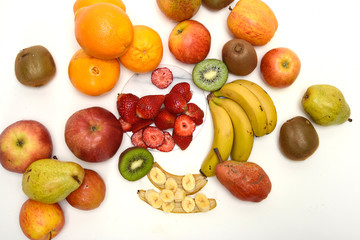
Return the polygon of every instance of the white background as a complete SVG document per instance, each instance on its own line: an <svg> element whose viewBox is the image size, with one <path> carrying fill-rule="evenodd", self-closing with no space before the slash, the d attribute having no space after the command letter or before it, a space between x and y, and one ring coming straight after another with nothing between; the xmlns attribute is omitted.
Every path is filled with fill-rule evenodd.
<svg viewBox="0 0 360 240"><path fill-rule="evenodd" d="M118 157L123 150L131 145L128 136L124 135L124 140L117 154L110 160L97 164L86 163L75 158L64 143L64 128L67 118L76 110L93 106L101 106L111 111L117 116L116 105L116 96L133 73L122 67L119 82L111 92L99 97L85 96L72 87L67 74L68 61L79 47L75 39L72 7L74 0L52 1L43 0L23 1L10 1L0 0L1 48L0 66L1 70L0 85L0 131L13 122L23 119L32 119L40 121L49 129L53 140L54 154L61 160L78 162L84 167L96 170L105 180L107 187L106 198L100 207L92 211L81 211L71 207L66 201L60 202L66 217L65 227L56 239L193 239L197 238L214 239L360 239L360 185L359 174L360 164L358 136L360 132L358 104L360 100L358 87L360 63L359 58L359 42L360 2L356 0L333 1L325 0L304 0L300 1L272 0L265 1L276 14L280 26L273 39L266 46L256 47L259 61L268 50L277 47L289 47L297 53L302 62L301 74L293 85L285 89L274 89L265 84L259 74L259 67L250 75L245 78L260 84L269 92L275 103L278 111L278 126L272 134L255 140L253 151L249 160L258 163L269 175L273 188L267 199L259 203L253 203L237 200L214 178L210 178L208 183L202 191L209 197L217 199L218 206L210 212L197 214L166 214L150 207L139 199L136 193L138 189L145 189L153 187L146 178L130 183L123 179L117 169ZM306 116L301 107L301 98L309 85L321 83L332 84L342 91L352 110L352 123L328 127L315 126L320 138L320 146L313 156L302 162L294 162L287 159L281 154L278 144L279 129L283 122L298 115ZM45 86L38 88L25 87L16 80L14 69L14 60L20 49L38 44L47 47L55 59L57 70L56 77ZM0 239L25 239L18 222L18 215L22 204L27 199L21 188L21 175L7 171L0 166ZM211 117L208 116L200 133L186 151L175 151L167 154L155 153L155 159L169 172L180 174L190 172L197 173L211 145L213 131ZM159 11L155 0L124 0L128 14L134 25L141 24L151 27L159 33L163 41L164 51L163 64L174 64L191 72L194 65L181 64L170 54L167 43L169 34L176 23L169 20ZM221 49L224 43L232 38L226 26L226 19L229 12L227 8L215 13L202 7L193 19L200 21L208 28L212 36L212 45L208 57L221 59ZM230 74L229 81L239 78Z"/></svg>

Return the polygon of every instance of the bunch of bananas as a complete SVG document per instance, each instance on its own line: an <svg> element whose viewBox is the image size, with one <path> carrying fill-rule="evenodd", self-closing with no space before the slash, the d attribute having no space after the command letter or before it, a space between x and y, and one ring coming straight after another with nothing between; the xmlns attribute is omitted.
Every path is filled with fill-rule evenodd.
<svg viewBox="0 0 360 240"><path fill-rule="evenodd" d="M250 81L241 79L227 83L220 89L207 95L214 128L214 136L212 146L203 163L200 170L206 177L215 176L215 168L219 161L213 149L218 148L222 160L227 160L230 155L231 160L244 162L248 160L253 147L254 140L254 136L260 137L270 133L275 129L277 121L277 114L275 106L271 98L268 94L262 87L255 83Z"/></svg>

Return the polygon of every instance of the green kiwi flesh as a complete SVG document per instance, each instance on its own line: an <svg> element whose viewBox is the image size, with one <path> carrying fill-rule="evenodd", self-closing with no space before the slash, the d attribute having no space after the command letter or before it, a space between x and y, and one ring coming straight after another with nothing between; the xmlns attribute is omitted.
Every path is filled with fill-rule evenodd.
<svg viewBox="0 0 360 240"><path fill-rule="evenodd" d="M228 78L228 71L227 67L223 61L216 59L206 59L196 64L193 70L192 75L193 81L197 87L203 90L211 92L220 89L226 82Z"/></svg>
<svg viewBox="0 0 360 240"><path fill-rule="evenodd" d="M118 166L120 174L129 181L135 181L140 179L146 175L151 169L153 165L154 161L153 155L145 148L137 147L130 147L122 152L119 158L119 162Z"/></svg>
<svg viewBox="0 0 360 240"><path fill-rule="evenodd" d="M54 76L56 72L56 68L54 60L50 52L44 47L40 45L36 45L24 49L20 51L17 55L15 62L15 74L18 81L22 84L27 86L38 87L44 85L50 81Z"/></svg>

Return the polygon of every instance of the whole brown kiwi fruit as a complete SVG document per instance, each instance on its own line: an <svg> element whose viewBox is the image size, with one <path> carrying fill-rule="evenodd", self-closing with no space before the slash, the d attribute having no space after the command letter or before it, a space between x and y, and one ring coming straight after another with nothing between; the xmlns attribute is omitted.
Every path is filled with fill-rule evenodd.
<svg viewBox="0 0 360 240"><path fill-rule="evenodd" d="M15 72L17 80L24 85L28 86L37 87L44 85L50 81L54 77L56 72L56 68L54 60L51 54L48 49L40 45L36 45L24 49L20 51L17 55L15 62Z"/></svg>
<svg viewBox="0 0 360 240"><path fill-rule="evenodd" d="M245 76L249 74L256 68L258 61L256 52L253 46L248 42L242 39L233 39L225 43L222 49L222 58L223 62L227 65L229 72L233 73L233 74L241 76Z"/></svg>
<svg viewBox="0 0 360 240"><path fill-rule="evenodd" d="M319 138L315 128L312 124L308 119L301 116L298 116L286 121L281 127L279 138L280 149L286 157L292 160L304 160L311 156L315 152L319 145Z"/></svg>
<svg viewBox="0 0 360 240"><path fill-rule="evenodd" d="M202 0L202 4L211 10L219 10L226 7L227 6L235 0Z"/></svg>

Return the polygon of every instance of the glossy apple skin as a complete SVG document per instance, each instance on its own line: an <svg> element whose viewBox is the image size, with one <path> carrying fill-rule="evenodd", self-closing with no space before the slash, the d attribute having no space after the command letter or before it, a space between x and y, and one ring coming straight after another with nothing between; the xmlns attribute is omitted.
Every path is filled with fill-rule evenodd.
<svg viewBox="0 0 360 240"><path fill-rule="evenodd" d="M89 169L85 169L85 175L81 186L77 189L68 195L66 199L69 204L74 207L81 210L91 210L96 208L100 206L103 201L105 197L106 191L106 187L105 183L101 177L96 171Z"/></svg>
<svg viewBox="0 0 360 240"><path fill-rule="evenodd" d="M0 135L0 162L4 168L10 171L18 173L24 173L27 167L34 161L45 158L51 158L53 147L52 140L49 132L46 127L39 122L34 120L20 120L8 126Z"/></svg>
<svg viewBox="0 0 360 240"><path fill-rule="evenodd" d="M65 223L65 219L63 211L58 203L50 204L41 203L30 199L27 199L23 204L20 211L19 218L20 227L27 238L35 240L45 240L52 239L59 234L63 227Z"/></svg>
<svg viewBox="0 0 360 240"><path fill-rule="evenodd" d="M184 63L189 64L195 64L205 59L208 54L210 50L211 44L211 35L207 28L199 22L195 20L186 20L177 24L173 29L169 37L168 44L170 52L174 55L176 59Z"/></svg>
<svg viewBox="0 0 360 240"><path fill-rule="evenodd" d="M228 160L218 164L215 168L215 173L217 178L221 184L225 187L237 198L244 201L259 202L266 199L272 188L271 182L268 176L264 170L260 166L255 163L251 162L240 162Z"/></svg>
<svg viewBox="0 0 360 240"><path fill-rule="evenodd" d="M276 48L272 49L265 54L261 60L260 69L263 78L270 86L278 88L284 88L289 86L294 83L298 76L300 72L301 66L301 62L297 54L290 49L281 47L282 48Z"/></svg>
<svg viewBox="0 0 360 240"><path fill-rule="evenodd" d="M73 154L80 159L89 162L100 162L105 161L114 156L121 144L123 136L123 131L120 123L113 113L101 107L92 107L80 110L71 115L67 121L65 127L65 142Z"/></svg>
<svg viewBox="0 0 360 240"><path fill-rule="evenodd" d="M156 0L158 6L161 11L161 12L165 14L165 16L174 21L180 22L181 21L189 19L195 15L198 11L201 5L202 1L200 0Z"/></svg>

